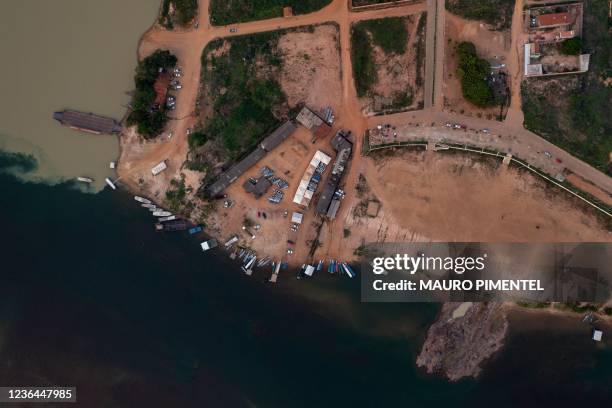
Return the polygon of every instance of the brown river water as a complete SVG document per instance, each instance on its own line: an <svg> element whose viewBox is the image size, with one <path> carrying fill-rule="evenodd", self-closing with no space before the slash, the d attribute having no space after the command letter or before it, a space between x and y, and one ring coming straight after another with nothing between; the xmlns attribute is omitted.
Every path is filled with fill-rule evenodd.
<svg viewBox="0 0 612 408"><path fill-rule="evenodd" d="M3 57L0 68L0 149L34 154L39 161L39 169L27 178L41 179L52 183L79 176L86 176L95 179L90 191L96 191L104 186L104 178L115 174L109 167L109 161L116 161L120 152L116 136L81 133L61 126L52 119L52 112L68 108L101 114L121 120L130 97L125 93L133 89L133 73L136 63L136 50L139 39L155 19L159 4L159 0L57 0L53 1L21 0L4 3L0 17L0 52Z"/></svg>

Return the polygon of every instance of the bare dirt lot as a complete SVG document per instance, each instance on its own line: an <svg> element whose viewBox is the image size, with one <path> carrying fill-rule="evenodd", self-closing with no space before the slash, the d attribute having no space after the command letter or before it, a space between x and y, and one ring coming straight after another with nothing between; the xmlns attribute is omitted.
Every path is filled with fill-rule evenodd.
<svg viewBox="0 0 612 408"><path fill-rule="evenodd" d="M443 88L445 109L454 113L459 113L469 116L476 116L493 119L499 114L499 107L489 108L480 108L468 102L463 98L460 81L456 74L458 61L455 49L458 43L465 41L473 43L480 57L486 59L496 59L502 63L508 64L511 42L509 31L496 31L490 30L488 25L479 21L467 20L447 12L445 19L446 25L445 30L446 40L444 57L444 81Z"/></svg>
<svg viewBox="0 0 612 408"><path fill-rule="evenodd" d="M541 180L512 168L502 167L499 161L485 162L474 156L444 153L411 152L404 150L394 155L384 154L373 159L367 157L363 161L367 184L366 192L352 203L343 202L341 205L350 207L329 227L324 228L320 239L324 246L315 256L322 258L351 259L355 249L366 242L381 241L393 242L438 241L536 242L559 241L612 241L610 229L588 209ZM368 199L379 199L382 205L377 217L355 216L357 207ZM346 238L343 229L348 229L350 233Z"/></svg>
<svg viewBox="0 0 612 408"><path fill-rule="evenodd" d="M419 26L421 18L425 19L425 13L411 14L405 17L405 23L408 36L408 41L405 54L388 54L379 46L373 46L373 56L374 64L377 68L377 81L370 90L370 95L360 99L363 113L367 115L383 112L389 112L422 109L424 101L424 68L425 33L424 26ZM403 101L397 95L409 93L409 97Z"/></svg>
<svg viewBox="0 0 612 408"><path fill-rule="evenodd" d="M283 55L283 65L280 78L281 87L287 96L289 105L294 106L304 102L317 109L329 106L338 111L342 95L338 29L336 25L326 24L315 27L313 32L291 32L284 35L279 39L278 45Z"/></svg>
<svg viewBox="0 0 612 408"><path fill-rule="evenodd" d="M208 228L214 231L224 240L237 233L240 238L240 246L251 248L261 256L273 256L276 260L283 259L289 262L293 259L303 262L307 257L310 247L309 243L315 236L314 213L317 194L307 210L293 203L293 198L300 180L315 152L321 150L333 157L332 150L327 139L321 139L312 144L312 133L301 126L290 137L249 171L236 180L226 191L227 197L236 203L232 209L222 209L222 202L218 202L219 211L211 215L206 223ZM267 166L275 171L275 175L284 179L290 184L284 191L285 195L280 205L269 203L267 199L274 191L274 187L270 188L266 194L258 199L245 191L242 185L250 177L259 177L262 166ZM304 214L304 220L298 231L290 231L291 215L295 210ZM243 225L245 217L262 227L258 230L251 228L249 232L236 227ZM296 252L292 255L288 255L286 250L290 247ZM289 212L286 219L283 215L285 211ZM288 240L295 242L291 246ZM252 239L252 233L256 238Z"/></svg>

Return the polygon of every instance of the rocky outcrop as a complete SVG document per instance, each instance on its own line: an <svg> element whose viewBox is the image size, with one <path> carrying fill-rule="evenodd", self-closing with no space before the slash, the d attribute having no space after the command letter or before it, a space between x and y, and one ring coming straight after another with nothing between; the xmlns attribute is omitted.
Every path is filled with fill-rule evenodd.
<svg viewBox="0 0 612 408"><path fill-rule="evenodd" d="M508 323L502 303L477 303L471 304L445 303L437 320L429 329L420 354L417 358L417 365L424 368L429 373L438 373L445 376L452 381L456 381L464 377L475 377L481 372L481 364L502 347L504 339L508 329Z"/></svg>

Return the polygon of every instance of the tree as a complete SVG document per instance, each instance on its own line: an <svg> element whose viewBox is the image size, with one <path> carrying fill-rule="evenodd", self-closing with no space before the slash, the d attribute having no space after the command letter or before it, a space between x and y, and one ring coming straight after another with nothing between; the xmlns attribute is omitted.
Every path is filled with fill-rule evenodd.
<svg viewBox="0 0 612 408"><path fill-rule="evenodd" d="M486 79L490 72L490 64L485 60L478 57L474 44L469 42L462 42L457 47L457 52L459 59L457 74L461 81L462 91L464 98L470 102L478 106L490 106L495 104L495 99L492 91Z"/></svg>
<svg viewBox="0 0 612 408"><path fill-rule="evenodd" d="M575 37L561 42L561 50L564 54L569 55L576 55L580 54L582 47L582 41L580 37Z"/></svg>

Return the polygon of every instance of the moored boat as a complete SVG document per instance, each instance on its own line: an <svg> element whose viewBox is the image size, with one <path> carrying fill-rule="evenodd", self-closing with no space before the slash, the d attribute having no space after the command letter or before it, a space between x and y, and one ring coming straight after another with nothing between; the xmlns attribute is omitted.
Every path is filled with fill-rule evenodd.
<svg viewBox="0 0 612 408"><path fill-rule="evenodd" d="M116 185L108 178L105 179L106 184L112 188L114 190L116 190Z"/></svg>
<svg viewBox="0 0 612 408"><path fill-rule="evenodd" d="M158 220L161 222L163 222L172 221L177 219L175 215L171 215L171 216L164 217L160 217Z"/></svg>
<svg viewBox="0 0 612 408"><path fill-rule="evenodd" d="M167 217L172 215L172 213L168 211L157 210L152 213L152 214L157 217Z"/></svg>
<svg viewBox="0 0 612 408"><path fill-rule="evenodd" d="M145 204L151 204L152 202L150 200L143 197L138 196L134 196L134 199L139 202Z"/></svg>
<svg viewBox="0 0 612 408"><path fill-rule="evenodd" d="M156 231L162 232L161 231L169 232L172 231L179 231L186 230L188 227L188 223L184 220L176 220L172 221L160 223L155 224Z"/></svg>
<svg viewBox="0 0 612 408"><path fill-rule="evenodd" d="M207 251L218 246L217 241L213 239L211 239L206 241L205 241L200 244L203 251Z"/></svg>
<svg viewBox="0 0 612 408"><path fill-rule="evenodd" d="M189 234L195 234L203 231L203 227L200 225L192 227L188 230Z"/></svg>
<svg viewBox="0 0 612 408"><path fill-rule="evenodd" d="M94 180L92 178L86 177L77 177L77 180L81 182L88 183L93 183Z"/></svg>

